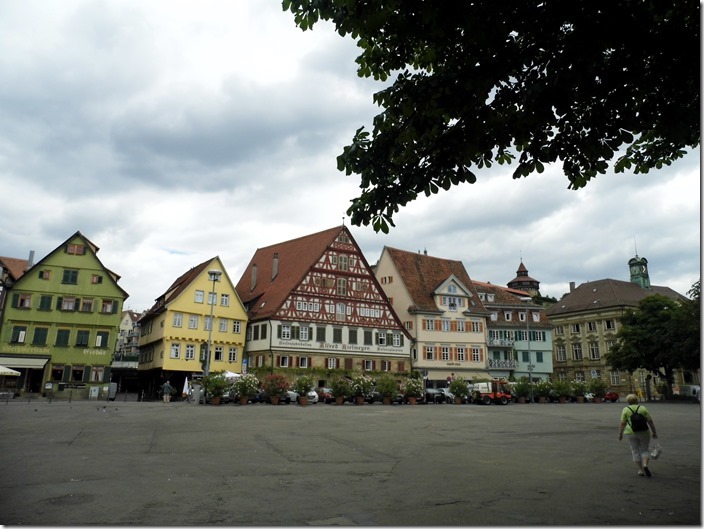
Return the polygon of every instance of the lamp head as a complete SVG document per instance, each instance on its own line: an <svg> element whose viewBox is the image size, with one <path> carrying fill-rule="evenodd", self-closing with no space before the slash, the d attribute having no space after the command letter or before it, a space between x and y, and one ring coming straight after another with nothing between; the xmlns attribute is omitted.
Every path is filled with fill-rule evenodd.
<svg viewBox="0 0 704 529"><path fill-rule="evenodd" d="M208 271L209 281L220 281L220 276L222 275L222 271L214 269Z"/></svg>

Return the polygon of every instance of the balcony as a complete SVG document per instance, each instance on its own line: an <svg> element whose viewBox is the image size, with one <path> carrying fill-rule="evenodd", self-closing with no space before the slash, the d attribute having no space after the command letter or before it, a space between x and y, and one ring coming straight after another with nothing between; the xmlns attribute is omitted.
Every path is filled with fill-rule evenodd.
<svg viewBox="0 0 704 529"><path fill-rule="evenodd" d="M516 367L516 360L502 360L488 359L488 368L513 369L517 368Z"/></svg>
<svg viewBox="0 0 704 529"><path fill-rule="evenodd" d="M500 346L511 347L515 344L515 340L510 339L498 338L489 338L488 343L489 346Z"/></svg>

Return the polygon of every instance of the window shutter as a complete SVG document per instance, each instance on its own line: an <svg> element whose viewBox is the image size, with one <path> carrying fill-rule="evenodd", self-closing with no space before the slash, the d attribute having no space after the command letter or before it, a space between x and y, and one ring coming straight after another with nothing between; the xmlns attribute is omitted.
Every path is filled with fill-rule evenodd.
<svg viewBox="0 0 704 529"><path fill-rule="evenodd" d="M118 306L118 301L116 300L114 300L112 305L112 309L111 313L114 314L118 313L117 312Z"/></svg>
<svg viewBox="0 0 704 529"><path fill-rule="evenodd" d="M70 366L64 366L64 369L62 381L65 382L69 382L70 380L71 369Z"/></svg>
<svg viewBox="0 0 704 529"><path fill-rule="evenodd" d="M106 366L104 369L103 378L102 382L109 382L110 380L110 376L111 368L110 366Z"/></svg>
<svg viewBox="0 0 704 529"><path fill-rule="evenodd" d="M440 331L441 329L441 321L439 320L434 320L434 330L436 331Z"/></svg>
<svg viewBox="0 0 704 529"><path fill-rule="evenodd" d="M282 333L282 325L280 324L278 325L277 326L277 338L281 339Z"/></svg>
<svg viewBox="0 0 704 529"><path fill-rule="evenodd" d="M57 303L56 308L57 310L61 310L62 309L63 297L59 296L57 299Z"/></svg>
<svg viewBox="0 0 704 529"><path fill-rule="evenodd" d="M312 366L312 357L307 357L307 364L308 368L311 368Z"/></svg>
<svg viewBox="0 0 704 529"><path fill-rule="evenodd" d="M85 366L84 368L83 379L82 381L85 382L90 382L90 376L91 370L89 366Z"/></svg>
<svg viewBox="0 0 704 529"><path fill-rule="evenodd" d="M377 331L375 334L375 344L378 345L379 343L379 334Z"/></svg>
<svg viewBox="0 0 704 529"><path fill-rule="evenodd" d="M400 345L403 346L404 344L404 337L403 333L400 333Z"/></svg>
<svg viewBox="0 0 704 529"><path fill-rule="evenodd" d="M296 367L300 367L300 357L297 356L296 358L295 356L296 360L295 365Z"/></svg>
<svg viewBox="0 0 704 529"><path fill-rule="evenodd" d="M372 370L376 371L376 360L372 360Z"/></svg>
<svg viewBox="0 0 704 529"><path fill-rule="evenodd" d="M74 307L73 311L79 311L80 306L80 302L81 302L80 298L75 298Z"/></svg>
<svg viewBox="0 0 704 529"><path fill-rule="evenodd" d="M427 346L423 346L423 359L426 360L427 360Z"/></svg>
<svg viewBox="0 0 704 529"><path fill-rule="evenodd" d="M12 299L12 305L11 303L12 308L17 308L19 304L19 294L15 293L14 292Z"/></svg>

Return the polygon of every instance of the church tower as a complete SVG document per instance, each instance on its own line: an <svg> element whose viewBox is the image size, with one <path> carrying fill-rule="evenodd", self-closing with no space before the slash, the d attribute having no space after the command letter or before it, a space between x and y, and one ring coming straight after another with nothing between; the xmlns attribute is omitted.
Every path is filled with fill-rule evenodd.
<svg viewBox="0 0 704 529"><path fill-rule="evenodd" d="M517 274L514 279L507 283L507 287L515 289L522 290L529 293L532 296L540 295L539 290L539 286L540 282L532 278L528 275L528 271L521 260L520 264L516 273Z"/></svg>
<svg viewBox="0 0 704 529"><path fill-rule="evenodd" d="M630 259L628 263L630 272L630 281L637 284L642 288L646 290L650 290L650 281L647 266L648 262L646 258L640 258L636 253L635 257Z"/></svg>

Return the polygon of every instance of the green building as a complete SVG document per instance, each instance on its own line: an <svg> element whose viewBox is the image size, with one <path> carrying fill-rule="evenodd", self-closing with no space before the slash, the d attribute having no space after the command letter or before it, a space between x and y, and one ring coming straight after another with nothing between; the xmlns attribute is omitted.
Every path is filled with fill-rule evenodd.
<svg viewBox="0 0 704 529"><path fill-rule="evenodd" d="M19 377L5 377L3 385L18 396L41 395L62 398L105 398L110 380L110 367L117 340L123 302L129 295L117 284L119 276L105 267L96 255L100 249L79 232L77 232L40 261L30 267L10 285L5 285L3 309L0 330L0 365L12 368L21 373Z"/></svg>

